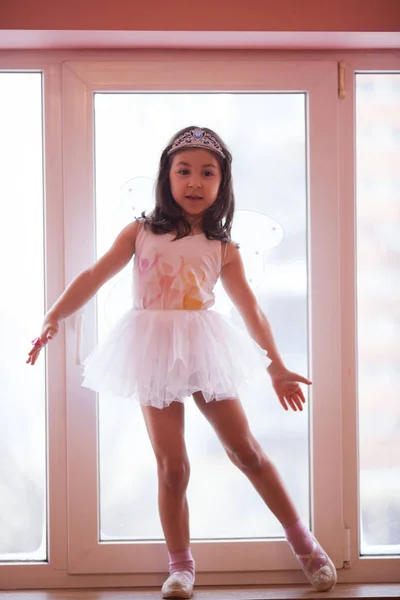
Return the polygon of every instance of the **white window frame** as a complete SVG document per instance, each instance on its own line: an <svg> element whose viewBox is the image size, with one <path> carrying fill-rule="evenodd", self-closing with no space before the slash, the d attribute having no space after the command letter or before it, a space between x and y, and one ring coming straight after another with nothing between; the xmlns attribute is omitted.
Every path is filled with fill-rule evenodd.
<svg viewBox="0 0 400 600"><path fill-rule="evenodd" d="M332 162L313 154L313 136L320 135L321 129L311 132L311 167L320 168L320 180L310 194L322 194L324 181L336 182L329 209L332 222L330 251L323 257L310 254L313 275L311 294L315 307L331 300L331 313L337 326L331 341L330 375L324 363L323 353L314 350L324 349L326 326L323 310L314 315L312 333L314 397L325 395L327 387L332 400L323 406L314 401L312 416L315 453L313 478L319 478L328 464L339 463L323 484L316 489L314 504L314 528L317 535L334 556L336 564L351 560L351 569L339 571L340 582L398 582L399 557L359 558L358 529L356 365L355 261L354 126L354 71L359 70L400 70L400 59L388 53L277 53L241 52L202 52L201 60L211 60L214 88L222 89L221 81L237 81L239 73L235 60L248 64L239 80L241 89L259 89L253 73L258 72L258 84L264 86L268 78L262 65L295 61L300 90L309 89L332 73L332 62L345 61L347 97L343 100L337 98L337 79L328 82L326 98L320 93L333 118L330 127L339 133L338 142L332 138ZM132 77L123 64L147 60L142 76L148 77L146 89L160 89L160 75L153 70L154 61L170 61L173 56L181 63L173 74L176 82L183 73L181 64L192 65L201 55L193 52L157 53L144 51L111 53L76 52L0 53L0 69L38 69L44 72L46 175L46 222L47 306L51 304L81 267L82 261L92 262L94 245L87 229L77 234L86 244L77 250L81 255L65 259L64 252L71 242L71 222L74 205L87 194L93 196L92 178L71 177L73 167L91 172L91 94L94 89L132 89ZM165 551L155 552L158 568L147 574L145 563L133 572L131 563L116 579L112 572L116 557L111 554L97 555L93 541L97 540L96 510L85 513L76 465L84 466L84 457L74 441L84 434L93 463L96 431L84 419L93 419L93 402L80 386L80 373L76 366L75 318L70 318L61 332L52 345L47 364L48 391L49 503L49 564L5 564L0 566L0 588L67 587L122 586L160 585L165 571ZM200 574L197 579L200 585L261 583L304 583L304 576L297 570L279 570L297 566L282 542L271 571L243 572L243 552L237 553L231 568L237 572L221 578L218 573ZM82 147L75 144L76 165L72 156L73 128L62 137L61 122L69 126L67 105L75 113L73 127L83 126L87 134ZM321 227L317 228L325 216L311 205L310 219L312 243L316 248L328 237ZM338 526L336 540L328 539L329 524L322 511L333 498L337 509L328 515ZM96 472L85 469L84 498L90 498L93 508ZM61 71L67 77L78 79L68 90L63 113L61 97ZM331 277L324 288L315 289L316 280L328 266ZM94 336L94 315L88 314L85 332ZM200 571L209 568L206 551L200 552ZM187 77L176 89L189 89ZM333 395L340 399L340 406L334 411ZM309 68L310 80L305 80L303 69ZM320 127L324 130L323 114L320 110ZM221 72L215 68L217 57L220 61ZM68 158L62 161L62 144ZM72 514L67 514L67 495ZM329 376L323 382L317 373ZM81 395L78 401L74 396L77 389ZM206 90L213 83L203 81ZM166 81L164 90L173 89ZM231 84L226 89L239 89ZM328 424L333 424L327 437ZM67 441L70 453L67 462ZM59 244L64 235L65 245ZM82 98L86 103L82 111Z"/></svg>
<svg viewBox="0 0 400 600"><path fill-rule="evenodd" d="M344 583L353 583L400 582L400 556L375 557L371 556L360 556L358 439L357 386L357 324L356 301L357 282L356 277L356 195L355 184L356 180L355 165L355 76L357 72L368 71L400 71L400 54L392 51L383 52L340 52L337 60L344 63L346 75L345 80L346 97L339 105L339 171L340 175L339 188L339 201L341 238L340 251L341 275L340 279L341 301L341 331L342 345L341 352L342 368L341 395L342 399L343 481L343 496L344 522L349 531L348 550L348 559L351 567L340 573L340 580Z"/></svg>
<svg viewBox="0 0 400 600"><path fill-rule="evenodd" d="M93 93L100 90L195 90L308 91L310 108L310 175L311 197L325 200L310 202L311 276L310 296L313 309L311 334L313 386L313 396L324 400L312 403L310 433L314 445L321 440L329 449L329 480L325 475L325 465L318 452L313 455L311 479L325 482L314 491L311 510L316 534L340 568L343 564L343 525L340 480L340 418L336 407L339 394L340 340L338 335L339 299L337 284L339 275L336 147L337 127L335 91L337 87L335 62L322 62L318 64L267 61L263 55L251 60L241 59L238 77L238 63L231 56L198 58L195 62L178 57L140 53L133 62L68 62L63 65L63 78L66 251L70 248L66 263L68 280L95 260L93 188ZM97 413L94 392L80 388L81 372L67 357L67 423L69 458L69 570L73 573L101 573L113 563L112 572L153 572L164 569L166 552L164 543L98 543ZM254 541L191 542L196 558L197 580L201 582L202 572L215 572L216 583L227 583L231 572L274 571L299 568L285 541ZM85 337L91 349L95 342L95 302L91 301L85 312L86 326ZM76 343L74 330L67 330L67 355L73 359ZM331 352L328 356L324 350L329 335ZM332 322L326 320L323 312L328 307ZM323 281L326 268L331 275L329 282ZM328 518L322 508L331 502ZM75 440L85 441L85 453ZM329 223L329 231L323 228L324 219ZM88 508L82 510L83 498ZM325 139L334 140L328 146Z"/></svg>

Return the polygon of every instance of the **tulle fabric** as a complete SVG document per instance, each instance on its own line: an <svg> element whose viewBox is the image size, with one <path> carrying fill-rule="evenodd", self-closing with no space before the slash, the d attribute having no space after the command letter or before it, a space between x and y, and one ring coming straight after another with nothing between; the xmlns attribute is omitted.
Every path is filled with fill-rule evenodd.
<svg viewBox="0 0 400 600"><path fill-rule="evenodd" d="M102 343L94 349L84 362L83 386L102 393L108 393L118 397L134 397L143 405L164 408L174 401L182 401L197 391L201 391L206 401L227 399L238 396L239 387L259 376L266 376L266 369L271 362L265 353L247 333L213 310L138 310L133 308L124 314Z"/></svg>

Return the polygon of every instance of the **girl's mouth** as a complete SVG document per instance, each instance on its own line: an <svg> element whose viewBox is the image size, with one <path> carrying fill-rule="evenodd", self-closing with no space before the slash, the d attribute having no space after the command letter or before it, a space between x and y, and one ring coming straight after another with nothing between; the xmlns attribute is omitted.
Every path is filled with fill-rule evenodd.
<svg viewBox="0 0 400 600"><path fill-rule="evenodd" d="M185 197L188 199L191 200L202 200L202 197L199 196L189 195Z"/></svg>

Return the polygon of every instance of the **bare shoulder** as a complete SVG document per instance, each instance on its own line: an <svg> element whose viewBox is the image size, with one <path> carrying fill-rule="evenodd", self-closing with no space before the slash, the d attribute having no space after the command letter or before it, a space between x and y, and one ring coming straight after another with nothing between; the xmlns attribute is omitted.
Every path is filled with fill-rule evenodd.
<svg viewBox="0 0 400 600"><path fill-rule="evenodd" d="M141 227L143 227L143 219L136 219L124 227L119 233L109 251L113 256L114 259L121 256L122 260L127 259L129 260L134 255L136 248L136 244L138 233Z"/></svg>
<svg viewBox="0 0 400 600"><path fill-rule="evenodd" d="M221 272L221 280L224 288L230 298L242 314L247 314L250 310L254 310L256 305L256 300L254 294L249 285L247 280L243 263L238 244L231 242L226 245L226 259Z"/></svg>
<svg viewBox="0 0 400 600"><path fill-rule="evenodd" d="M229 265L233 263L241 262L239 246L235 241L231 241L229 242L224 242L224 248L223 250L224 254L223 269Z"/></svg>
<svg viewBox="0 0 400 600"><path fill-rule="evenodd" d="M135 251L136 240L139 229L143 226L143 219L136 219L124 227L118 235L115 241L116 242L119 240L123 240L127 242L132 244L133 251Z"/></svg>

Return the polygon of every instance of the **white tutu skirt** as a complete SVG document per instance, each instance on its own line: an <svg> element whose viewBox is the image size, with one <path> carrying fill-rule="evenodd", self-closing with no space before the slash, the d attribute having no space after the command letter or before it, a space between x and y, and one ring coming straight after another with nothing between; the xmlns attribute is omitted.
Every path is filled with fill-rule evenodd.
<svg viewBox="0 0 400 600"><path fill-rule="evenodd" d="M119 397L134 397L142 404L163 408L175 401L183 402L184 398L200 390L206 401L237 398L239 389L243 384L261 376L266 378L266 369L271 362L267 355L249 335L217 312L210 310L139 310L132 308L124 314L102 343L97 346L84 361L84 379L82 385L95 391Z"/></svg>

